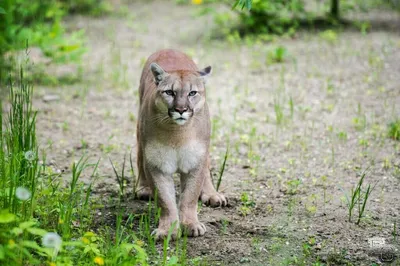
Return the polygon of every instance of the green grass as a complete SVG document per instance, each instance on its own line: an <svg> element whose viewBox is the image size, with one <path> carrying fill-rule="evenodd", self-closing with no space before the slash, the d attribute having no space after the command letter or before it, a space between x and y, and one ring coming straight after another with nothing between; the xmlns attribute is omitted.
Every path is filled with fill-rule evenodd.
<svg viewBox="0 0 400 266"><path fill-rule="evenodd" d="M351 222L354 214L355 209L357 206L358 214L358 215L356 223L358 225L360 223L361 219L364 215L365 210L367 202L372 191L373 191L374 185L372 188L370 184L365 188L363 186L366 175L366 171L365 170L362 174L360 179L355 187L351 189L351 190L350 194L345 194L347 206L348 208L348 221Z"/></svg>
<svg viewBox="0 0 400 266"><path fill-rule="evenodd" d="M388 136L393 139L396 140L400 140L400 119L398 119L394 121L390 123L389 122L388 129Z"/></svg>
<svg viewBox="0 0 400 266"><path fill-rule="evenodd" d="M229 146L228 146L225 153L223 161L221 165L217 182L216 186L216 190L219 191L220 186L222 182L223 175L225 170L226 163L229 156Z"/></svg>
<svg viewBox="0 0 400 266"><path fill-rule="evenodd" d="M10 99L11 107L7 116L4 119L2 111L0 114L0 121L4 121L0 126L1 135L0 136L0 171L1 175L0 180L0 205L1 209L6 209L15 214L21 210L21 205L28 204L32 206L35 202L31 201L22 204L15 196L15 192L18 187L22 187L28 189L31 193L33 198L35 194L38 176L40 171L38 161L38 148L36 138L36 113L32 108L32 87L23 83L24 74L21 70L20 75L20 79L17 83L17 89L10 82ZM25 208L21 214L24 220L32 214Z"/></svg>
<svg viewBox="0 0 400 266"><path fill-rule="evenodd" d="M274 103L274 107L275 115L276 125L282 125L284 121L284 115L282 106L279 102L275 100Z"/></svg>
<svg viewBox="0 0 400 266"><path fill-rule="evenodd" d="M281 63L285 61L287 57L287 49L283 46L278 46L267 53L266 59L266 63L268 64Z"/></svg>

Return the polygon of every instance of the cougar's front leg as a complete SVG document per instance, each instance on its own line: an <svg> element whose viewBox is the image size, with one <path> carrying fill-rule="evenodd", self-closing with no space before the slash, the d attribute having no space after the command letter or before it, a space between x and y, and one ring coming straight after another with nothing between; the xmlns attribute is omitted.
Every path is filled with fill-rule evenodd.
<svg viewBox="0 0 400 266"><path fill-rule="evenodd" d="M226 197L222 194L216 191L212 182L212 180L210 172L210 159L208 156L207 161L206 170L204 174L205 178L202 189L201 196L200 198L203 203L212 207L227 206L228 201Z"/></svg>
<svg viewBox="0 0 400 266"><path fill-rule="evenodd" d="M197 212L198 201L202 188L205 176L204 173L207 170L203 166L199 169L195 169L186 174L181 173L181 192L179 208L179 214L182 226L187 234L194 237L201 236L207 231L205 225L199 222Z"/></svg>
<svg viewBox="0 0 400 266"><path fill-rule="evenodd" d="M153 168L145 167L146 176L151 182L153 191L157 192L157 197L158 205L161 209L161 214L158 227L153 233L157 240L162 239L168 236L168 232L173 224L174 226L172 234L172 238L175 239L177 235L179 226L179 219L177 206L175 196L175 189L173 179L171 175L165 175L159 170Z"/></svg>

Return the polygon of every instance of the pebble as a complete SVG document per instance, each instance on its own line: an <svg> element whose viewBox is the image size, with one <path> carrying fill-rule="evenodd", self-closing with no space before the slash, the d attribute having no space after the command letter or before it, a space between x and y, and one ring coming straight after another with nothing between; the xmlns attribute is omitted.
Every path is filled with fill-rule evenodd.
<svg viewBox="0 0 400 266"><path fill-rule="evenodd" d="M43 97L43 101L46 102L57 101L61 98L59 97L61 96L57 95L47 94L49 95L44 95Z"/></svg>

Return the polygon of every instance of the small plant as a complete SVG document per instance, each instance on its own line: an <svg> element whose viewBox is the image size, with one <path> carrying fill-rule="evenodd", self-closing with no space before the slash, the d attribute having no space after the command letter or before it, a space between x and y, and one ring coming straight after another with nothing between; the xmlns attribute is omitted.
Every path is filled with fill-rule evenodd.
<svg viewBox="0 0 400 266"><path fill-rule="evenodd" d="M122 166L121 174L118 173L111 159L109 157L110 162L114 172L119 188L119 194L120 200L124 200L123 199L125 196L125 194L126 180L125 173L126 155L125 153Z"/></svg>
<svg viewBox="0 0 400 266"><path fill-rule="evenodd" d="M368 199L374 187L372 187L369 183L366 189L363 188L363 184L366 176L366 171L364 171L359 181L355 187L351 189L351 192L349 196L346 192L345 195L346 201L348 209L348 217L349 217L348 221L351 223L354 212L355 207L357 206L358 208L358 215L356 223L358 225L360 222L362 217L363 217Z"/></svg>
<svg viewBox="0 0 400 266"><path fill-rule="evenodd" d="M243 192L241 195L241 202L242 206L240 207L240 211L241 215L246 216L250 214L252 210L256 205L255 201L250 199L250 198L247 192Z"/></svg>
<svg viewBox="0 0 400 266"><path fill-rule="evenodd" d="M400 140L400 119L398 119L392 122L388 125L388 136L393 139L396 140Z"/></svg>
<svg viewBox="0 0 400 266"><path fill-rule="evenodd" d="M324 40L328 42L333 43L337 41L338 37L336 32L332 30L327 30L320 33L320 37Z"/></svg>
<svg viewBox="0 0 400 266"><path fill-rule="evenodd" d="M267 64L280 63L284 62L287 56L287 49L283 46L279 46L277 47L271 51L270 50L267 54L266 62Z"/></svg>
<svg viewBox="0 0 400 266"><path fill-rule="evenodd" d="M293 195L297 194L297 193L299 189L300 184L302 183L300 179L295 179L287 181L287 188L288 186L287 194Z"/></svg>
<svg viewBox="0 0 400 266"><path fill-rule="evenodd" d="M292 97L290 97L289 102L290 113L290 117L293 121L294 111L294 105Z"/></svg>
<svg viewBox="0 0 400 266"><path fill-rule="evenodd" d="M347 132L343 131L341 131L337 133L337 136L339 140L346 141L348 138Z"/></svg>
<svg viewBox="0 0 400 266"><path fill-rule="evenodd" d="M352 119L354 120L352 121L354 126L356 130L361 131L365 130L367 125L367 120L365 115L361 115L363 116L358 116Z"/></svg>
<svg viewBox="0 0 400 266"><path fill-rule="evenodd" d="M283 111L282 106L279 102L275 100L274 103L274 108L276 120L276 124L278 125L282 125L284 121L284 115Z"/></svg>

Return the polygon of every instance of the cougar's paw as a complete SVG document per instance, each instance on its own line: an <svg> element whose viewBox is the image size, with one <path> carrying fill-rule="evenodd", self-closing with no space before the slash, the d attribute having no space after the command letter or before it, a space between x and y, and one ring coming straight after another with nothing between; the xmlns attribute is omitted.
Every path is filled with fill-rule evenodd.
<svg viewBox="0 0 400 266"><path fill-rule="evenodd" d="M152 189L149 187L139 187L136 194L138 199L143 200L150 200L148 199L152 198Z"/></svg>
<svg viewBox="0 0 400 266"><path fill-rule="evenodd" d="M185 224L181 225L184 227L184 231L188 236L192 237L196 237L204 235L206 231L206 228L204 224L199 222L193 222L195 223Z"/></svg>
<svg viewBox="0 0 400 266"><path fill-rule="evenodd" d="M208 206L215 207L222 207L227 206L228 202L227 198L222 194L217 192L213 194L208 194L202 193L201 197L201 201Z"/></svg>
<svg viewBox="0 0 400 266"><path fill-rule="evenodd" d="M166 239L168 237L169 231L164 229L158 228L159 229L155 229L151 234L153 236L154 236L156 241L160 241ZM171 238L172 240L176 240L178 235L178 230L174 230L171 234Z"/></svg>

